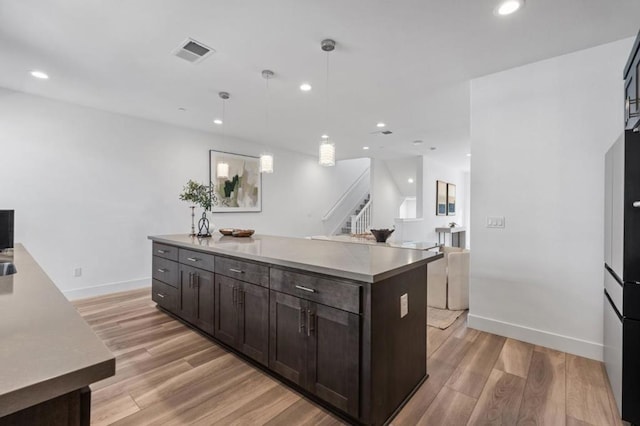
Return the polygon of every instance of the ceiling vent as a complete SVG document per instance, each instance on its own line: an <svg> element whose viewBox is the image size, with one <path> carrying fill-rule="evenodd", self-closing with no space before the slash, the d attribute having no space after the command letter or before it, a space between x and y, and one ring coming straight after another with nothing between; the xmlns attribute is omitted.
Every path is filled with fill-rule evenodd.
<svg viewBox="0 0 640 426"><path fill-rule="evenodd" d="M215 53L215 50L207 46L202 43L188 37L181 45L172 52L174 55L189 62L194 63L198 63L200 62L213 53Z"/></svg>

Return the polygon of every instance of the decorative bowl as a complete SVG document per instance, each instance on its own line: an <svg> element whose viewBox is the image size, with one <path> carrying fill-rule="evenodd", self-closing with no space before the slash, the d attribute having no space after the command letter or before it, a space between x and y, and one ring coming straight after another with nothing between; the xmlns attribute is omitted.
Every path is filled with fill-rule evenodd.
<svg viewBox="0 0 640 426"><path fill-rule="evenodd" d="M254 234L255 230L249 229L234 229L232 233L233 236L236 237L249 237Z"/></svg>
<svg viewBox="0 0 640 426"><path fill-rule="evenodd" d="M394 231L394 229L371 229L370 231L374 236L377 242L385 242Z"/></svg>
<svg viewBox="0 0 640 426"><path fill-rule="evenodd" d="M232 235L234 230L229 228L225 228L223 230L222 228L218 230L222 235L227 236L228 236Z"/></svg>

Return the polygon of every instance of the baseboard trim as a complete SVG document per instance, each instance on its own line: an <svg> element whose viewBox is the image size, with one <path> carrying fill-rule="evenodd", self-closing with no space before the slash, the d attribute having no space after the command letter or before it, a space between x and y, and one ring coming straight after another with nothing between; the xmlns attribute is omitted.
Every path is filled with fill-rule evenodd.
<svg viewBox="0 0 640 426"><path fill-rule="evenodd" d="M587 341L546 331L484 317L469 313L468 318L468 327L514 339L557 350L600 361L603 361L603 345L595 342Z"/></svg>
<svg viewBox="0 0 640 426"><path fill-rule="evenodd" d="M140 279L103 284L95 286L66 290L62 292L68 300L74 300L98 296L113 293L143 288L151 286L151 278L142 278Z"/></svg>

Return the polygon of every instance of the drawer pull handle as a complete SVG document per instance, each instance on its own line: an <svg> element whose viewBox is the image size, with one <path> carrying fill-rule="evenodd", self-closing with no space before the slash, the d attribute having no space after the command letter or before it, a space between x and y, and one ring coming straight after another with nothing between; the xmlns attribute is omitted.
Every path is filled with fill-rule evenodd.
<svg viewBox="0 0 640 426"><path fill-rule="evenodd" d="M196 262L200 260L199 259L191 257L188 257L187 260L192 262Z"/></svg>
<svg viewBox="0 0 640 426"><path fill-rule="evenodd" d="M237 273L244 273L244 271L238 269L230 268L229 271Z"/></svg>
<svg viewBox="0 0 640 426"><path fill-rule="evenodd" d="M156 293L157 296L161 298L164 298L165 296L164 294L160 293Z"/></svg>
<svg viewBox="0 0 640 426"><path fill-rule="evenodd" d="M158 248L157 253L161 254L165 254L169 252L166 250L159 249Z"/></svg>
<svg viewBox="0 0 640 426"><path fill-rule="evenodd" d="M640 208L640 201L634 201L636 202L632 202L634 203L632 204L634 208Z"/></svg>
<svg viewBox="0 0 640 426"><path fill-rule="evenodd" d="M311 288L306 287L298 285L295 285L295 289L296 287L297 289L312 293L316 293L316 290Z"/></svg>
<svg viewBox="0 0 640 426"><path fill-rule="evenodd" d="M166 273L167 271L166 269L158 268L157 271L161 273Z"/></svg>

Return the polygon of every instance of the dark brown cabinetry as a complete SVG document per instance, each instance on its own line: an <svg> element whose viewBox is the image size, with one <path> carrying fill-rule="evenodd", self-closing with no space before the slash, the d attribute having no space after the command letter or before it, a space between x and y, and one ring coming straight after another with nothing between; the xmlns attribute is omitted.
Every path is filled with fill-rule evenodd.
<svg viewBox="0 0 640 426"><path fill-rule="evenodd" d="M624 70L625 90L625 129L635 129L640 127L640 34L639 34L634 45L630 56Z"/></svg>
<svg viewBox="0 0 640 426"><path fill-rule="evenodd" d="M180 285L178 291L178 304L177 315L209 334L213 334L214 328L214 274L208 271L203 270L185 265L180 265Z"/></svg>
<svg viewBox="0 0 640 426"><path fill-rule="evenodd" d="M270 368L329 403L355 417L359 415L359 360L360 316L355 314L275 291L271 291L270 334Z"/></svg>
<svg viewBox="0 0 640 426"><path fill-rule="evenodd" d="M214 336L228 345L233 347L266 366L268 358L269 292L267 288L237 280L232 278L216 274L215 289L215 307Z"/></svg>

